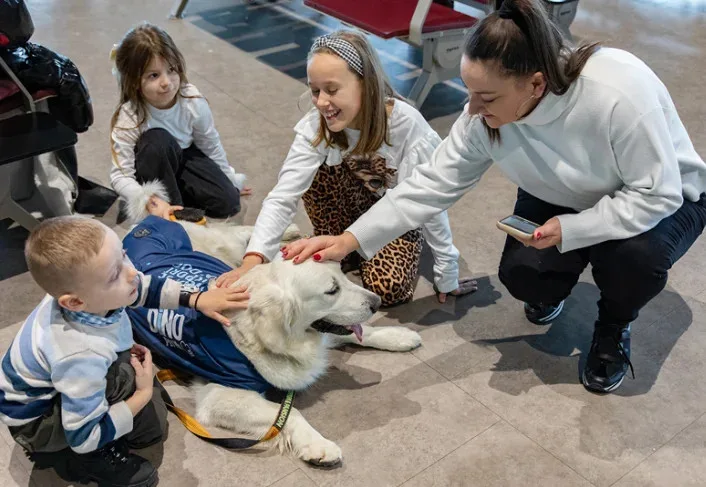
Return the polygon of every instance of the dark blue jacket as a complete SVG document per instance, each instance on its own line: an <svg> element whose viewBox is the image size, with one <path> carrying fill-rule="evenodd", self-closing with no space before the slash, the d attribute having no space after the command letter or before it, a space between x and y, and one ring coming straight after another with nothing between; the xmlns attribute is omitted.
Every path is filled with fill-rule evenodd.
<svg viewBox="0 0 706 487"><path fill-rule="evenodd" d="M142 308L126 309L131 319L136 341L143 344L168 365L222 385L264 393L272 388L248 360L233 344L221 324L192 309L182 308L175 310L150 310ZM123 246L136 268L145 274L173 279L194 290L206 291L209 281L232 269L220 260L192 249L190 239L180 224L149 215L123 239Z"/></svg>

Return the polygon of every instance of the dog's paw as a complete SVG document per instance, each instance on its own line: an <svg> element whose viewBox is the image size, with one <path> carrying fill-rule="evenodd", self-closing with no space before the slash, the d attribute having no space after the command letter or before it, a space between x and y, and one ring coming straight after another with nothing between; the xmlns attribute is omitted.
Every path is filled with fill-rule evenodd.
<svg viewBox="0 0 706 487"><path fill-rule="evenodd" d="M338 467L342 465L342 453L340 448L334 443L322 437L312 441L300 449L299 458L308 463L316 467L329 469Z"/></svg>
<svg viewBox="0 0 706 487"><path fill-rule="evenodd" d="M412 350L418 348L422 342L421 336L416 332L407 328L399 326L383 327L375 328L370 337L370 340L365 345L384 350L396 352L403 352Z"/></svg>

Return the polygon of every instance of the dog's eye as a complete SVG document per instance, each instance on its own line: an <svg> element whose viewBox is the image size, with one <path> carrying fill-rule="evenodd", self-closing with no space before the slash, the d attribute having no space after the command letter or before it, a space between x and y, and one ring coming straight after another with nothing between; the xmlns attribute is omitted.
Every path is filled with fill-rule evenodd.
<svg viewBox="0 0 706 487"><path fill-rule="evenodd" d="M337 285L339 284L335 284L333 288L328 291L325 292L326 295L333 295L337 294L340 290L340 287Z"/></svg>

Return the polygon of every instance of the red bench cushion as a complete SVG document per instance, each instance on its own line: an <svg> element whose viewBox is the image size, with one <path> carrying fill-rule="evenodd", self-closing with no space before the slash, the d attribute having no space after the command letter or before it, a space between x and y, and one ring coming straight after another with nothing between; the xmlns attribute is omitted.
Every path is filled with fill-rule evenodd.
<svg viewBox="0 0 706 487"><path fill-rule="evenodd" d="M9 80L0 79L0 101L10 97L20 91L19 87L13 82Z"/></svg>
<svg viewBox="0 0 706 487"><path fill-rule="evenodd" d="M24 99L20 93L20 89L15 83L10 80L0 80L0 115L16 109L23 107ZM58 95L53 89L41 89L31 94L34 101L38 102Z"/></svg>
<svg viewBox="0 0 706 487"><path fill-rule="evenodd" d="M385 39L409 36L409 25L417 4L416 0L304 0L305 5L316 10ZM423 28L424 33L471 27L479 20L439 4L432 3Z"/></svg>

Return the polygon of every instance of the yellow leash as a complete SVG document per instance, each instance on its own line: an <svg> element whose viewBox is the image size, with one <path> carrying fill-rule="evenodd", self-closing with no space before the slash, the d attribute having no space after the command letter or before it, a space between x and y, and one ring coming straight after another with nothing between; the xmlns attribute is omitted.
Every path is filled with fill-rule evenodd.
<svg viewBox="0 0 706 487"><path fill-rule="evenodd" d="M274 423L264 435L258 439L252 439L229 437L231 438L214 437L194 418L186 412L175 405L171 397L163 386L161 390L162 397L168 409L174 413L188 430L198 437L210 443L229 449L246 449L265 441L271 440L277 436L285 425L291 411L295 394L294 391L288 391L281 404L278 415ZM174 371L170 369L163 369L158 372L156 377L160 384L167 381L178 379L180 376Z"/></svg>

